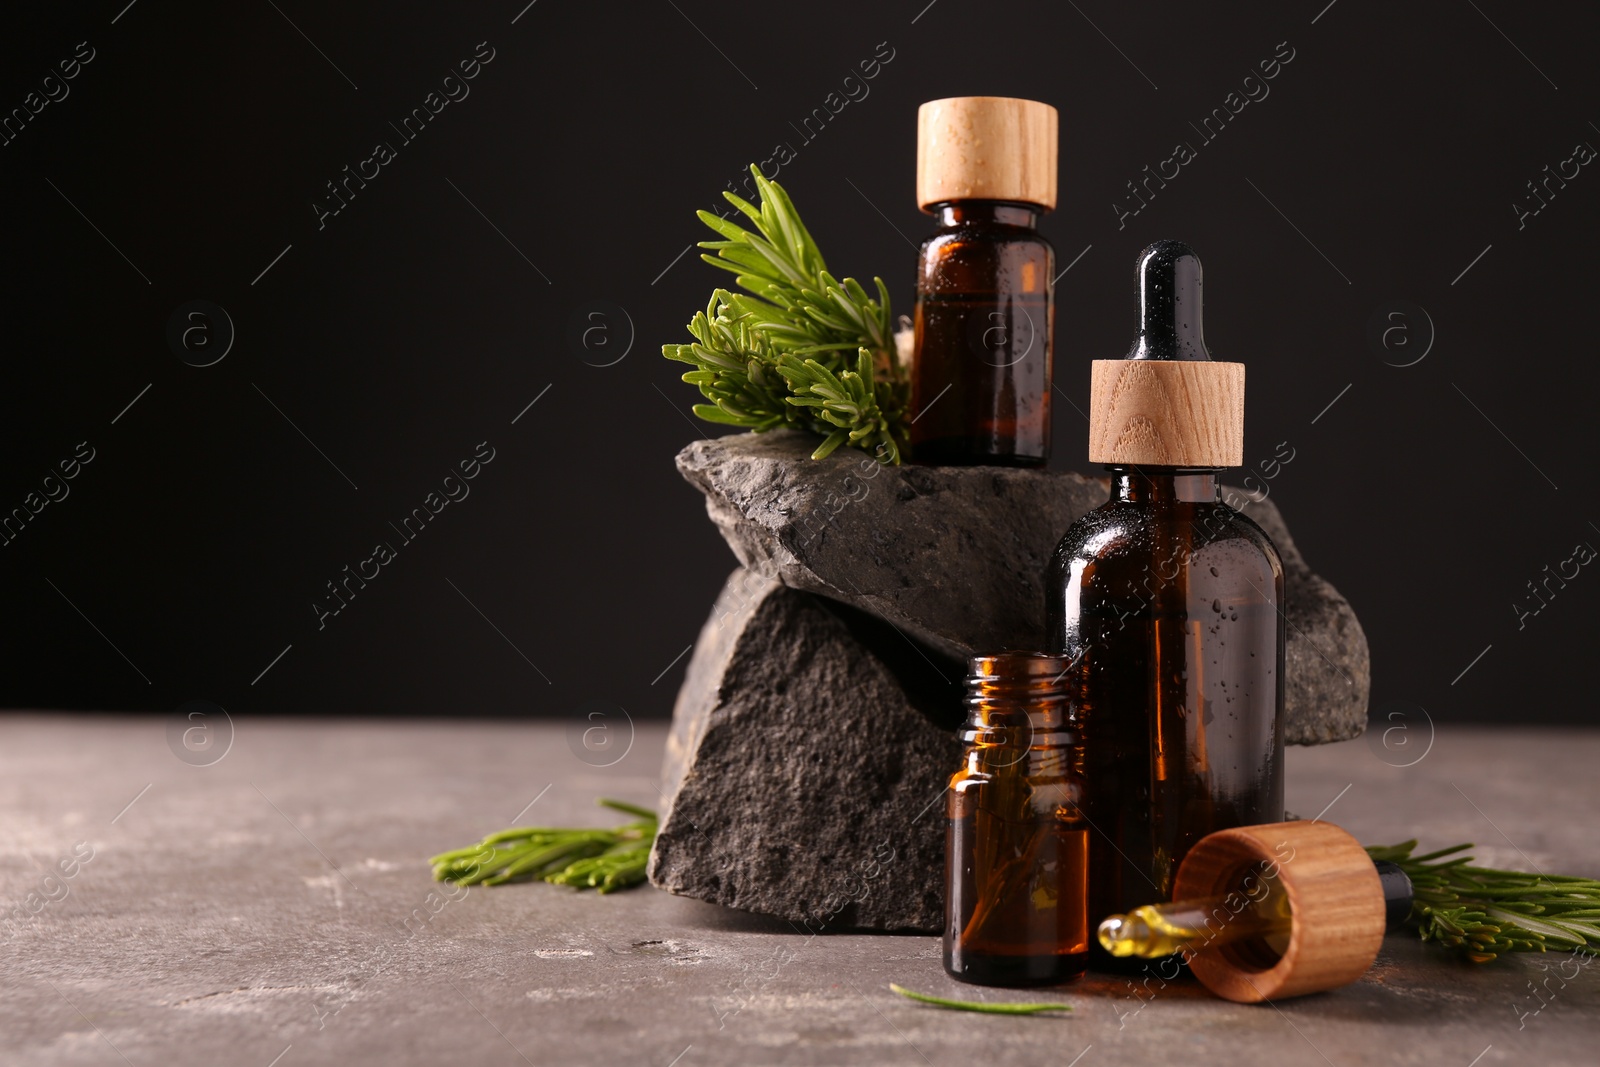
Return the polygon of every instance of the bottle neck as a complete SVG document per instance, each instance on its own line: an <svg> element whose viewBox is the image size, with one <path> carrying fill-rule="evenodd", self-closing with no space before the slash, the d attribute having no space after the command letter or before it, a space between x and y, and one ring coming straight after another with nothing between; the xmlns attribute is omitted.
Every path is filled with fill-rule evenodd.
<svg viewBox="0 0 1600 1067"><path fill-rule="evenodd" d="M1063 695L1043 698L1021 699L994 698L969 700L967 720L964 725L967 731L984 732L999 732L1003 737L1008 730L1023 739L1034 733L1052 733L1068 729L1072 723L1073 703Z"/></svg>
<svg viewBox="0 0 1600 1067"><path fill-rule="evenodd" d="M933 206L941 225L946 228L980 223L987 223L1033 229L1037 229L1040 216L1040 209L1033 205L1017 202L973 199L947 202Z"/></svg>
<svg viewBox="0 0 1600 1067"><path fill-rule="evenodd" d="M968 715L963 737L967 742L1026 748L1070 743L1074 739L1067 732L1073 709L1071 694L1074 681L1073 662L1064 656L1020 651L1010 651L972 657L966 682Z"/></svg>
<svg viewBox="0 0 1600 1067"><path fill-rule="evenodd" d="M990 763L1000 766L1023 765L1031 753L1069 749L1079 743L1079 730L1074 714L1074 705L1066 699L1058 698L1046 702L971 704L966 721L958 732L959 739L966 745L991 750ZM994 756L992 750L1008 750L1015 754L1009 757Z"/></svg>
<svg viewBox="0 0 1600 1067"><path fill-rule="evenodd" d="M1219 477L1217 469L1107 466L1111 478L1111 501L1146 503L1214 503L1219 498Z"/></svg>

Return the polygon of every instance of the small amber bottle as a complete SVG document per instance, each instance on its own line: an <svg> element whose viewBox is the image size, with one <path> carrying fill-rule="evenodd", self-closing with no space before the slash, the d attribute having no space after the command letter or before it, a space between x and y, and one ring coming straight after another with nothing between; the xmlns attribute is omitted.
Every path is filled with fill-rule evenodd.
<svg viewBox="0 0 1600 1067"><path fill-rule="evenodd" d="M1037 228L1040 215L1056 206L1057 112L1047 104L1011 98L963 97L923 103L918 116L918 202L923 211L938 216L940 228L921 245L915 312L910 438L913 459L919 463L1033 466L1046 462L1050 449L1054 252Z"/></svg>
<svg viewBox="0 0 1600 1067"><path fill-rule="evenodd" d="M1068 660L1040 653L1008 652L972 658L968 687L969 716L961 735L964 744L963 767L951 777L948 794L945 968L956 979L986 985L1020 986L1062 983L1083 974L1089 951L1087 894L1088 826L1080 810L1084 799L1080 750L1072 714Z"/></svg>
<svg viewBox="0 0 1600 1067"><path fill-rule="evenodd" d="M1191 846L1214 831L1283 819L1284 585L1280 555L1261 528L1218 498L1218 470L1242 459L1244 365L1211 360L1202 332L1202 266L1192 250L1177 241L1161 241L1142 251L1136 265L1141 307L1138 338L1126 359L1094 361L1091 388L1090 460L1108 465L1111 500L1074 523L1056 549L1046 580L1048 647L1072 660L1081 672L1080 715L1093 795L1086 812L1093 825L1091 918L1096 922L1153 900L1170 899L1176 870Z"/></svg>

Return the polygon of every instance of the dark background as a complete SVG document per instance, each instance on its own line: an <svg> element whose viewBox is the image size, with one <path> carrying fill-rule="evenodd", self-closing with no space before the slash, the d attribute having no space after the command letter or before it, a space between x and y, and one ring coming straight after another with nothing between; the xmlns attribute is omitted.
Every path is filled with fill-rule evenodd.
<svg viewBox="0 0 1600 1067"><path fill-rule="evenodd" d="M1156 237L1186 239L1205 259L1212 351L1250 365L1246 456L1265 460L1286 440L1296 455L1270 485L1307 559L1352 601L1373 645L1374 703L1415 702L1438 720L1592 721L1589 667L1600 578L1585 569L1534 616L1527 585L1600 536L1594 467L1596 166L1587 166L1519 229L1526 183L1599 139L1594 6L1479 3L1011 4L958 0L764 6L705 0L612 4L328 5L262 0L223 6L116 0L7 13L0 108L10 111L85 40L95 58L0 151L7 270L0 512L19 506L85 440L96 458L0 552L4 706L165 710L201 698L239 712L556 714L600 698L643 718L667 713L691 643L732 560L671 458L706 427L689 419L694 392L659 355L723 276L682 251L707 235L692 215L782 140L798 154L780 173L838 275L885 276L899 311L909 311L915 242L930 228L913 201L916 104L951 94L1017 95L1061 109L1060 207L1043 224L1068 272L1058 284L1057 381L1084 408L1090 359L1121 355L1131 338L1133 254ZM312 605L345 565L354 565L484 440L496 456L455 503L322 630ZM173 312L195 299L225 307L237 336L220 363L190 367L166 338ZM482 42L495 57L411 144L391 128ZM1192 128L1283 43L1293 59L1209 145ZM383 140L398 156L321 229L312 204ZM1121 228L1113 205L1182 140L1199 156ZM883 49L894 56L809 144L792 127ZM1056 404L1056 465L1087 470L1083 417ZM1402 320L1410 348L1369 344L1368 323L1398 301L1422 307ZM610 347L574 345L569 331L602 300Z"/></svg>

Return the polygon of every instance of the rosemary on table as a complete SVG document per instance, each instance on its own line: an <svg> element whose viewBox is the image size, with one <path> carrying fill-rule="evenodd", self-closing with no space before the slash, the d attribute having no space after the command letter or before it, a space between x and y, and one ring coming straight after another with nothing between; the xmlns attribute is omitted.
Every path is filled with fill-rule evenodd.
<svg viewBox="0 0 1600 1067"><path fill-rule="evenodd" d="M1013 1015L1032 1015L1046 1012L1073 1011L1072 1005L1056 1002L989 1002L957 1000L916 992L894 983L890 983L891 990L906 998L944 1008L983 1013Z"/></svg>
<svg viewBox="0 0 1600 1067"><path fill-rule="evenodd" d="M1417 928L1423 941L1434 941L1476 963L1487 962L1506 952L1560 950L1592 953L1600 951L1600 880L1476 867L1470 855L1458 855L1474 846L1463 844L1413 857L1417 842L1413 840L1396 845L1367 847L1372 859L1394 862L1410 877L1415 895L1409 923Z"/></svg>
<svg viewBox="0 0 1600 1067"><path fill-rule="evenodd" d="M527 827L508 829L489 835L477 844L439 854L430 859L435 880L465 885L498 885L514 881L541 880L552 883L594 889L603 894L644 882L646 866L658 824L654 811L621 801L601 798L599 804L639 819L613 829L582 829Z"/></svg>

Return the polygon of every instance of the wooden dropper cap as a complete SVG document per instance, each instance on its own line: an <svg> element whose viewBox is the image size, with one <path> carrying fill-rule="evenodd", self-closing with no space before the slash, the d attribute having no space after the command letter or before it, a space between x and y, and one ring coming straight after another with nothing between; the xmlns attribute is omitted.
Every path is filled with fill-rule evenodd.
<svg viewBox="0 0 1600 1067"><path fill-rule="evenodd" d="M1286 948L1277 956L1260 941L1241 941L1194 950L1188 959L1191 971L1213 993L1236 1002L1255 1003L1330 989L1355 981L1371 967L1383 940L1388 904L1378 870L1357 840L1338 826L1311 820L1243 827L1215 832L1194 845L1181 863L1173 889L1175 901L1239 893L1247 876L1278 878L1287 896L1291 913L1291 930Z"/></svg>
<svg viewBox="0 0 1600 1067"><path fill-rule="evenodd" d="M974 199L1022 202L1052 210L1056 205L1058 114L1054 107L1037 101L999 97L955 97L922 103L918 113L917 194L920 209L931 213L935 204Z"/></svg>
<svg viewBox="0 0 1600 1067"><path fill-rule="evenodd" d="M1139 331L1132 349L1124 359L1092 361L1089 456L1092 462L1112 465L1216 468L1242 465L1245 365L1212 360L1203 337L1203 270L1193 250L1179 241L1163 240L1144 248L1135 263L1140 296Z"/></svg>

